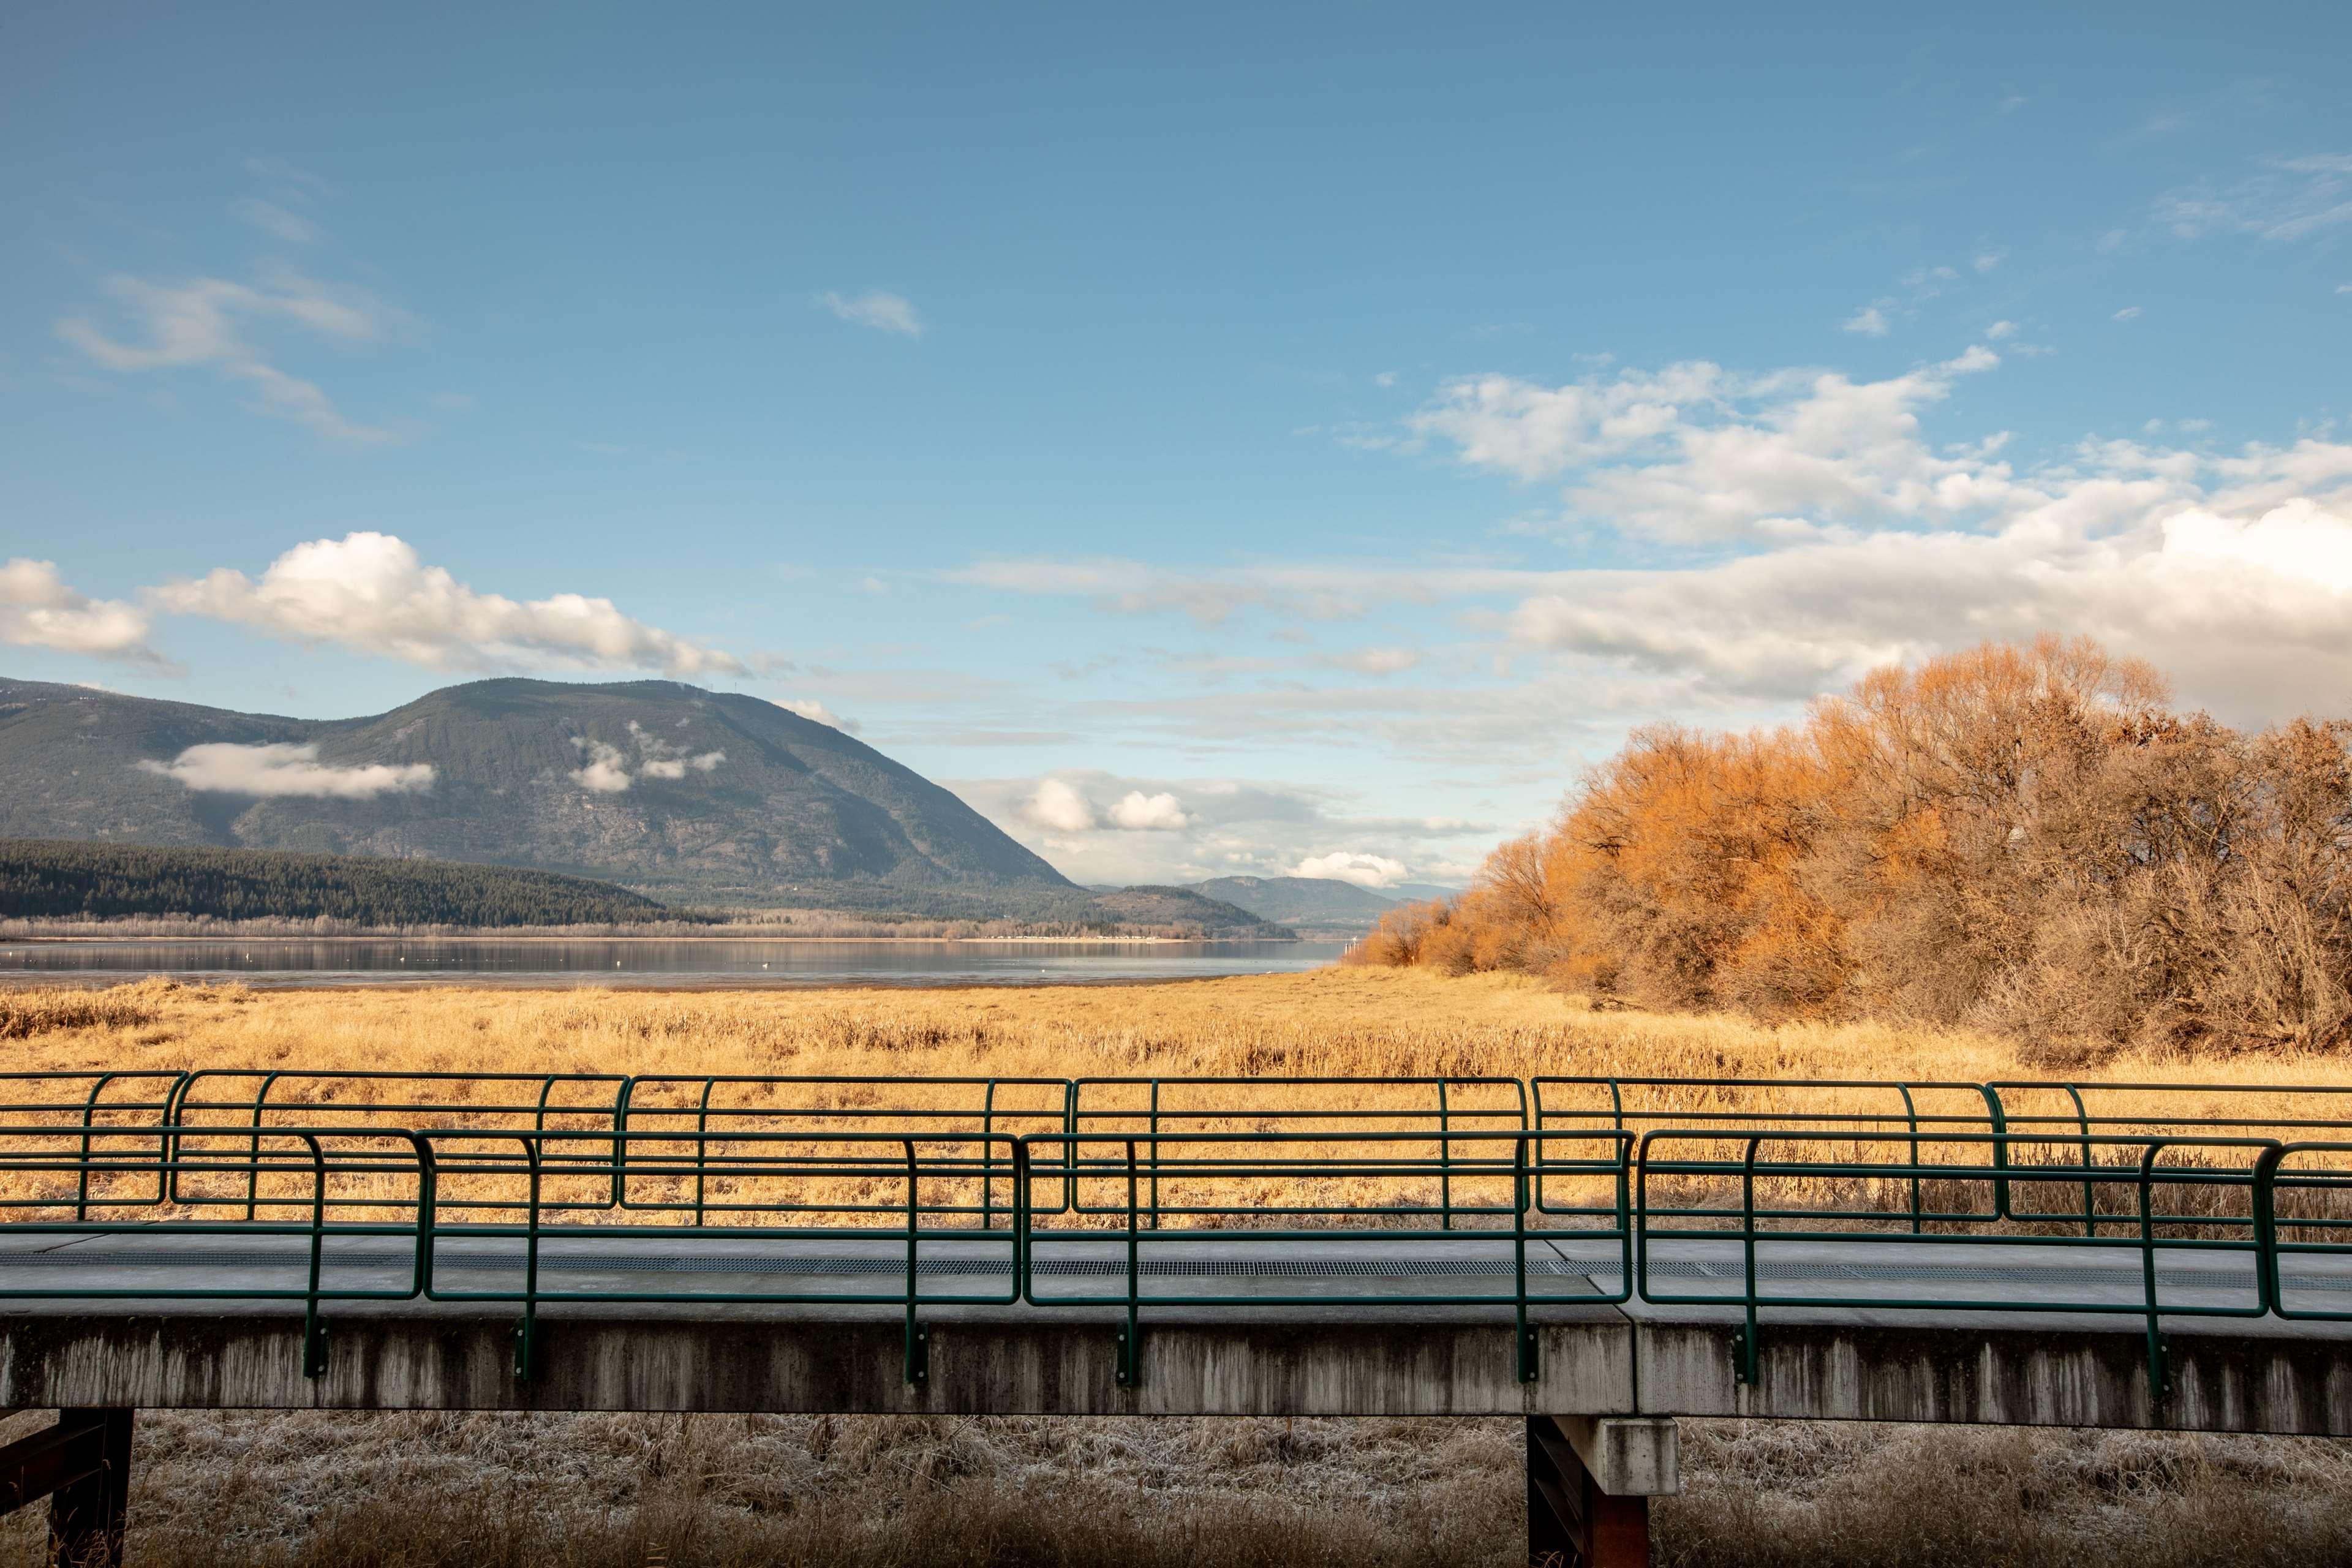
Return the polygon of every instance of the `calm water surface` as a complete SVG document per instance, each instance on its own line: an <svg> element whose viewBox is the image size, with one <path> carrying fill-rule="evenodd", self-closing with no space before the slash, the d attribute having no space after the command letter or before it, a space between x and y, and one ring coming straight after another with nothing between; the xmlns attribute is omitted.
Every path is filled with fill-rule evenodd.
<svg viewBox="0 0 2352 1568"><path fill-rule="evenodd" d="M280 985L461 982L472 984L678 985L889 984L926 985L983 984L1034 984L1170 979L1302 971L1335 962L1346 945L1338 942L1147 943L883 942L798 942L768 940L525 941L446 939L238 940L213 939L53 942L0 942L0 981L16 974L100 977L140 973Z"/></svg>

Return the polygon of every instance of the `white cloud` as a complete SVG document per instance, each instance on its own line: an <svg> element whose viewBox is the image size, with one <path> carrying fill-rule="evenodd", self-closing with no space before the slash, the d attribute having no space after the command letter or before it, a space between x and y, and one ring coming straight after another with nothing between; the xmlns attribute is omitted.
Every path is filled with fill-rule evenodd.
<svg viewBox="0 0 2352 1568"><path fill-rule="evenodd" d="M1423 655L1416 649L1396 647L1376 647L1359 649L1334 656L1328 661L1333 665L1368 675L1383 676L1396 674L1412 668L1422 662Z"/></svg>
<svg viewBox="0 0 2352 1568"><path fill-rule="evenodd" d="M2302 497L2254 510L2217 508L2161 470L2168 456L2146 455L2140 474L2084 475L1992 531L1888 532L1805 545L1689 572L1594 573L1574 592L1529 597L1512 620L1513 632L1531 647L1591 655L1694 681L1698 690L1793 701L1847 682L1873 665L1917 658L1988 638L2024 639L2044 630L2090 634L2119 652L2148 658L2177 678L2188 700L2254 720L2301 712L2352 688L2352 506Z"/></svg>
<svg viewBox="0 0 2352 1568"><path fill-rule="evenodd" d="M247 196L232 203L228 209L231 215L263 233L286 243L309 246L317 243L322 236L321 228L314 220L278 204Z"/></svg>
<svg viewBox="0 0 2352 1568"><path fill-rule="evenodd" d="M1355 852L1337 851L1301 859L1287 874L1302 878L1339 880L1373 890L1390 888L1409 879L1409 868L1402 862L1383 857Z"/></svg>
<svg viewBox="0 0 2352 1568"><path fill-rule="evenodd" d="M165 285L121 275L109 279L105 288L146 341L131 342L110 335L83 315L58 321L56 334L101 367L121 374L207 367L248 391L252 411L293 421L325 437L360 446L396 439L395 430L352 421L341 413L319 384L285 372L247 335L247 327L274 325L299 329L345 347L379 341L395 318L368 294L333 288L293 272L279 271L256 285L207 277Z"/></svg>
<svg viewBox="0 0 2352 1568"><path fill-rule="evenodd" d="M2248 234L2270 242L2290 242L2307 238L2352 220L2352 153L2318 153L2258 160L2261 173L2224 184L2207 182L2167 193L2157 204L2157 217L2179 238L2194 239L2224 233Z"/></svg>
<svg viewBox="0 0 2352 1568"><path fill-rule="evenodd" d="M1302 858L1327 854L1333 843L1351 845L1353 852L1410 868L1412 878L1450 878L1457 862L1478 860L1499 830L1497 823L1447 817L1370 816L1349 811L1343 798L1328 790L1231 778L1155 779L1074 771L1045 777L946 781L957 794L1076 879L1092 883L1186 883L1234 874L1289 876ZM1107 812L1093 803L1116 802ZM1524 724L1525 703L1516 709Z"/></svg>
<svg viewBox="0 0 2352 1568"><path fill-rule="evenodd" d="M925 329L912 303L901 296L882 290L871 290L850 297L830 290L820 296L820 303L841 320L869 328L911 337L920 337Z"/></svg>
<svg viewBox="0 0 2352 1568"><path fill-rule="evenodd" d="M698 752L667 742L645 730L637 721L630 720L626 727L639 754L634 763L619 746L575 736L570 743L583 755L583 766L567 774L574 783L593 793L616 794L627 791L638 778L671 781L682 780L690 773L710 773L727 760L722 749Z"/></svg>
<svg viewBox="0 0 2352 1568"><path fill-rule="evenodd" d="M323 177L300 168L281 158L271 156L255 156L245 159L244 167L250 175L277 184L281 201L305 201L341 195L339 188Z"/></svg>
<svg viewBox="0 0 2352 1568"><path fill-rule="evenodd" d="M698 753L666 742L646 731L635 720L630 720L626 727L638 746L641 759L640 776L667 780L682 780L689 771L709 773L727 760L723 750L712 750Z"/></svg>
<svg viewBox="0 0 2352 1568"><path fill-rule="evenodd" d="M1999 267L2008 255L2004 249L1981 253L1975 257L1972 263L1974 270L1979 274L1990 272Z"/></svg>
<svg viewBox="0 0 2352 1568"><path fill-rule="evenodd" d="M2016 322L2007 320L1994 321L1985 333L1988 339L1994 341L2001 341L2013 337L2019 330Z"/></svg>
<svg viewBox="0 0 2352 1568"><path fill-rule="evenodd" d="M1163 792L1147 795L1140 790L1129 792L1109 808L1108 818L1112 826L1129 831L1165 831L1179 830L1190 826L1191 820L1173 794Z"/></svg>
<svg viewBox="0 0 2352 1568"><path fill-rule="evenodd" d="M177 668L148 645L149 619L145 613L123 602L91 599L64 584L54 563L16 557L0 565L0 643L132 662L160 670Z"/></svg>
<svg viewBox="0 0 2352 1568"><path fill-rule="evenodd" d="M742 659L625 616L609 599L564 593L526 603L471 589L444 568L425 566L415 549L395 535L362 531L298 545L275 560L257 582L226 567L150 591L153 603L168 611L239 623L298 643L335 644L360 653L395 658L431 668L571 668L657 669L676 677L746 672Z"/></svg>
<svg viewBox="0 0 2352 1568"><path fill-rule="evenodd" d="M335 765L319 763L317 744L280 742L261 744L206 743L188 747L169 763L146 759L136 765L142 771L171 779L194 791L274 798L284 797L368 799L385 795L422 793L432 788L436 771L430 763Z"/></svg>
<svg viewBox="0 0 2352 1568"><path fill-rule="evenodd" d="M1573 470L1578 478L1565 494L1573 516L1667 541L1689 543L1756 536L1780 540L1836 525L1904 517L1948 518L1995 504L2010 482L2005 468L1930 450L1919 437L1919 410L1948 396L1956 378L1998 367L2000 355L1979 344L1950 360L1882 381L1856 383L1831 371L1738 377L1704 362L1556 387L1493 376L1447 384L1436 403L1414 416L1416 429L1454 442L1462 462L1528 479Z"/></svg>
<svg viewBox="0 0 2352 1568"><path fill-rule="evenodd" d="M1034 826L1065 834L1083 833L1096 827L1097 820L1093 807L1083 794L1073 785L1058 778L1047 778L1039 782L1022 811L1024 819Z"/></svg>
<svg viewBox="0 0 2352 1568"><path fill-rule="evenodd" d="M572 743L585 753L586 759L582 768L572 771L569 775L573 781L593 793L615 794L626 791L634 781L626 767L627 758L618 748L604 742L591 742L575 737Z"/></svg>
<svg viewBox="0 0 2352 1568"><path fill-rule="evenodd" d="M2137 306L2129 306L2115 311L2111 320L2120 322L2132 321L2138 318L2142 313L2142 308Z"/></svg>
<svg viewBox="0 0 2352 1568"><path fill-rule="evenodd" d="M776 700L775 705L807 720L842 731L845 733L856 734L862 728L859 724L844 719L833 711L823 702L814 699Z"/></svg>
<svg viewBox="0 0 2352 1568"><path fill-rule="evenodd" d="M1880 303L1863 307L1841 324L1841 330L1845 332L1874 337L1885 337L1890 332L1890 322Z"/></svg>

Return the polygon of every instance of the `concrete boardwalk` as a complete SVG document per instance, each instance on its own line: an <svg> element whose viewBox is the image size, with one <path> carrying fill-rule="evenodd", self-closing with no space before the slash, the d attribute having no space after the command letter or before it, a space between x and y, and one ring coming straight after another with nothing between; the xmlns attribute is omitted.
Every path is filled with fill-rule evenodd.
<svg viewBox="0 0 2352 1568"><path fill-rule="evenodd" d="M97 1234L17 1231L0 1237L0 1291L17 1292L0 1310L0 1405L19 1405L618 1409L1066 1414L1733 1415L2352 1434L2352 1323L2212 1315L2259 1305L2252 1255L2164 1247L2157 1274L2172 1387L2150 1388L2137 1247L1895 1240L1762 1243L1756 1279L1769 1296L1840 1303L1763 1308L1757 1382L1739 1382L1733 1337L1745 1320L1738 1243L1655 1240L1647 1289L1715 1299L1686 1304L1622 1302L1623 1244L1586 1236L1530 1239L1525 1270L1537 1375L1519 1378L1513 1248L1508 1236L1422 1232L1304 1239L1163 1231L1139 1241L1140 1383L1118 1383L1116 1337L1126 1318L1126 1239L1102 1232L1037 1238L1031 1301L1018 1302L1009 1232L925 1237L918 1252L918 1310L929 1337L929 1377L906 1380L903 1234L786 1240L681 1229L625 1238L551 1228L540 1243L540 1360L530 1379L515 1377L512 1338L525 1281L521 1239L446 1236L435 1247L434 1300L414 1295L415 1241L401 1232L330 1237L322 1276L331 1355L323 1376L301 1373L308 1237L279 1234L194 1235L162 1225ZM2289 1256L2284 1270L2289 1310L2352 1312L2352 1258Z"/></svg>

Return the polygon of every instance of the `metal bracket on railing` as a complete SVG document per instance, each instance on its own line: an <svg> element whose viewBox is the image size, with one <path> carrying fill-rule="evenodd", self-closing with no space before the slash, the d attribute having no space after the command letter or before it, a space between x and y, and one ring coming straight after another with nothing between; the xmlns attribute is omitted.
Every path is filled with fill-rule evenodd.
<svg viewBox="0 0 2352 1568"><path fill-rule="evenodd" d="M513 1375L518 1382L529 1382L533 1379L537 1366L536 1301L526 1301L525 1316L513 1329Z"/></svg>
<svg viewBox="0 0 2352 1568"><path fill-rule="evenodd" d="M1116 1382L1118 1387L1133 1389L1140 1385L1140 1329L1130 1303L1129 1321L1118 1331L1117 1338L1117 1361Z"/></svg>
<svg viewBox="0 0 2352 1568"><path fill-rule="evenodd" d="M1742 1385L1755 1386L1760 1380L1759 1335L1753 1323L1751 1308L1751 1321L1748 1326L1734 1331L1732 1343L1736 1383Z"/></svg>

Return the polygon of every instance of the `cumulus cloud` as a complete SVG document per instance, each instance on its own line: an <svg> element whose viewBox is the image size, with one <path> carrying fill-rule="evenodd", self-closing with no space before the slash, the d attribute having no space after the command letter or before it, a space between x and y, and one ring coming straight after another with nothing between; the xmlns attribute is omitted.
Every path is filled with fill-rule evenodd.
<svg viewBox="0 0 2352 1568"><path fill-rule="evenodd" d="M191 745L168 763L147 759L137 763L140 770L175 781L192 791L273 798L372 799L381 795L426 792L436 780L436 769L429 763L335 765L318 763L318 745L304 743L236 744L224 742Z"/></svg>
<svg viewBox="0 0 2352 1568"><path fill-rule="evenodd" d="M1128 793L1113 805L1108 815L1111 826L1129 831L1170 831L1182 829L1190 825L1191 820L1172 793L1161 792L1148 795L1139 789Z"/></svg>
<svg viewBox="0 0 2352 1568"><path fill-rule="evenodd" d="M15 557L0 566L0 643L131 662L159 670L177 669L148 645L149 617L142 611L123 602L92 599L66 585L53 562Z"/></svg>
<svg viewBox="0 0 2352 1568"><path fill-rule="evenodd" d="M1531 596L1512 617L1512 631L1530 647L1604 656L1643 669L1696 679L1705 689L1792 700L1845 683L1874 664L1920 658L1990 637L2024 638L2044 630L2090 633L2121 652L2148 657L2177 678L2189 700L2256 719L2301 711L2352 683L2352 507L2300 497L2258 511L2221 511L2184 500L2174 482L2147 476L2087 479L1990 532L1947 531L1824 542L1684 572L1594 574L1573 593Z"/></svg>
<svg viewBox="0 0 2352 1568"><path fill-rule="evenodd" d="M747 671L742 659L626 616L608 599L565 593L526 603L473 590L441 567L425 565L413 546L394 535L362 531L297 545L272 563L257 582L233 569L217 569L200 579L175 581L150 592L153 604L169 611L238 623L297 643L338 645L356 652L395 658L430 668L649 668L677 677Z"/></svg>
<svg viewBox="0 0 2352 1568"><path fill-rule="evenodd" d="M725 752L716 749L699 752L671 744L646 731L636 721L631 719L626 726L638 747L641 760L640 773L645 777L668 780L682 780L689 771L709 773L727 760Z"/></svg>
<svg viewBox="0 0 2352 1568"><path fill-rule="evenodd" d="M1096 826L1097 819L1093 805L1076 787L1060 778L1047 778L1039 782L1023 806L1022 816L1029 824L1058 833L1072 834L1087 832Z"/></svg>
<svg viewBox="0 0 2352 1568"><path fill-rule="evenodd" d="M2000 357L1976 345L1950 360L1876 382L1856 382L1832 371L1737 376L1703 361L1552 387L1503 375L1455 380L1413 418L1418 432L1453 443L1463 464L1528 479L1573 475L1564 498L1575 516L1672 542L1693 543L1751 537L1783 538L1832 524L1953 516L1997 503L2010 485L2007 468L1977 457L1936 452L1920 437L1920 411L1948 397L1957 378L1995 369Z"/></svg>
<svg viewBox="0 0 2352 1568"><path fill-rule="evenodd" d="M592 793L613 794L625 792L635 781L627 769L627 757L619 749L608 743L589 742L576 737L572 743L585 754L583 765L568 775L572 781Z"/></svg>
<svg viewBox="0 0 2352 1568"><path fill-rule="evenodd" d="M1133 779L1091 770L1032 778L947 781L957 794L1076 879L1091 883L1186 883L1231 875L1287 876L1304 860L1330 854L1334 843L1402 868L1398 875L1449 880L1482 856L1500 829L1495 822L1438 816L1375 816L1352 810L1350 798L1326 789L1234 778Z"/></svg>
<svg viewBox="0 0 2352 1568"><path fill-rule="evenodd" d="M1872 337L1885 337L1890 332L1890 323L1882 305L1873 304L1863 308L1841 323L1841 330L1849 333Z"/></svg>
<svg viewBox="0 0 2352 1568"><path fill-rule="evenodd" d="M726 762L725 751L714 749L698 752L686 746L671 743L647 731L633 719L625 726L637 754L633 758L618 745L574 736L570 743L583 754L583 765L566 775L584 789L597 794L618 794L627 791L637 779L684 780L690 773L709 774Z"/></svg>
<svg viewBox="0 0 2352 1568"><path fill-rule="evenodd" d="M121 316L145 341L117 337L83 314L63 319L56 325L57 335L102 368L122 374L205 367L247 391L254 412L289 420L328 438L359 446L397 439L395 430L345 417L318 384L283 371L253 335L256 329L291 329L346 348L381 340L396 318L372 296L281 270L254 284L206 276L168 284L116 275L104 285Z"/></svg>
<svg viewBox="0 0 2352 1568"><path fill-rule="evenodd" d="M1290 875L1309 879L1339 880L1374 890L1392 887L1409 879L1409 869L1403 863L1383 857L1347 851L1337 851L1304 858L1291 868Z"/></svg>
<svg viewBox="0 0 2352 1568"><path fill-rule="evenodd" d="M870 290L852 296L830 290L820 296L820 304L843 321L892 333L919 338L925 328L911 302L898 294L881 290Z"/></svg>

